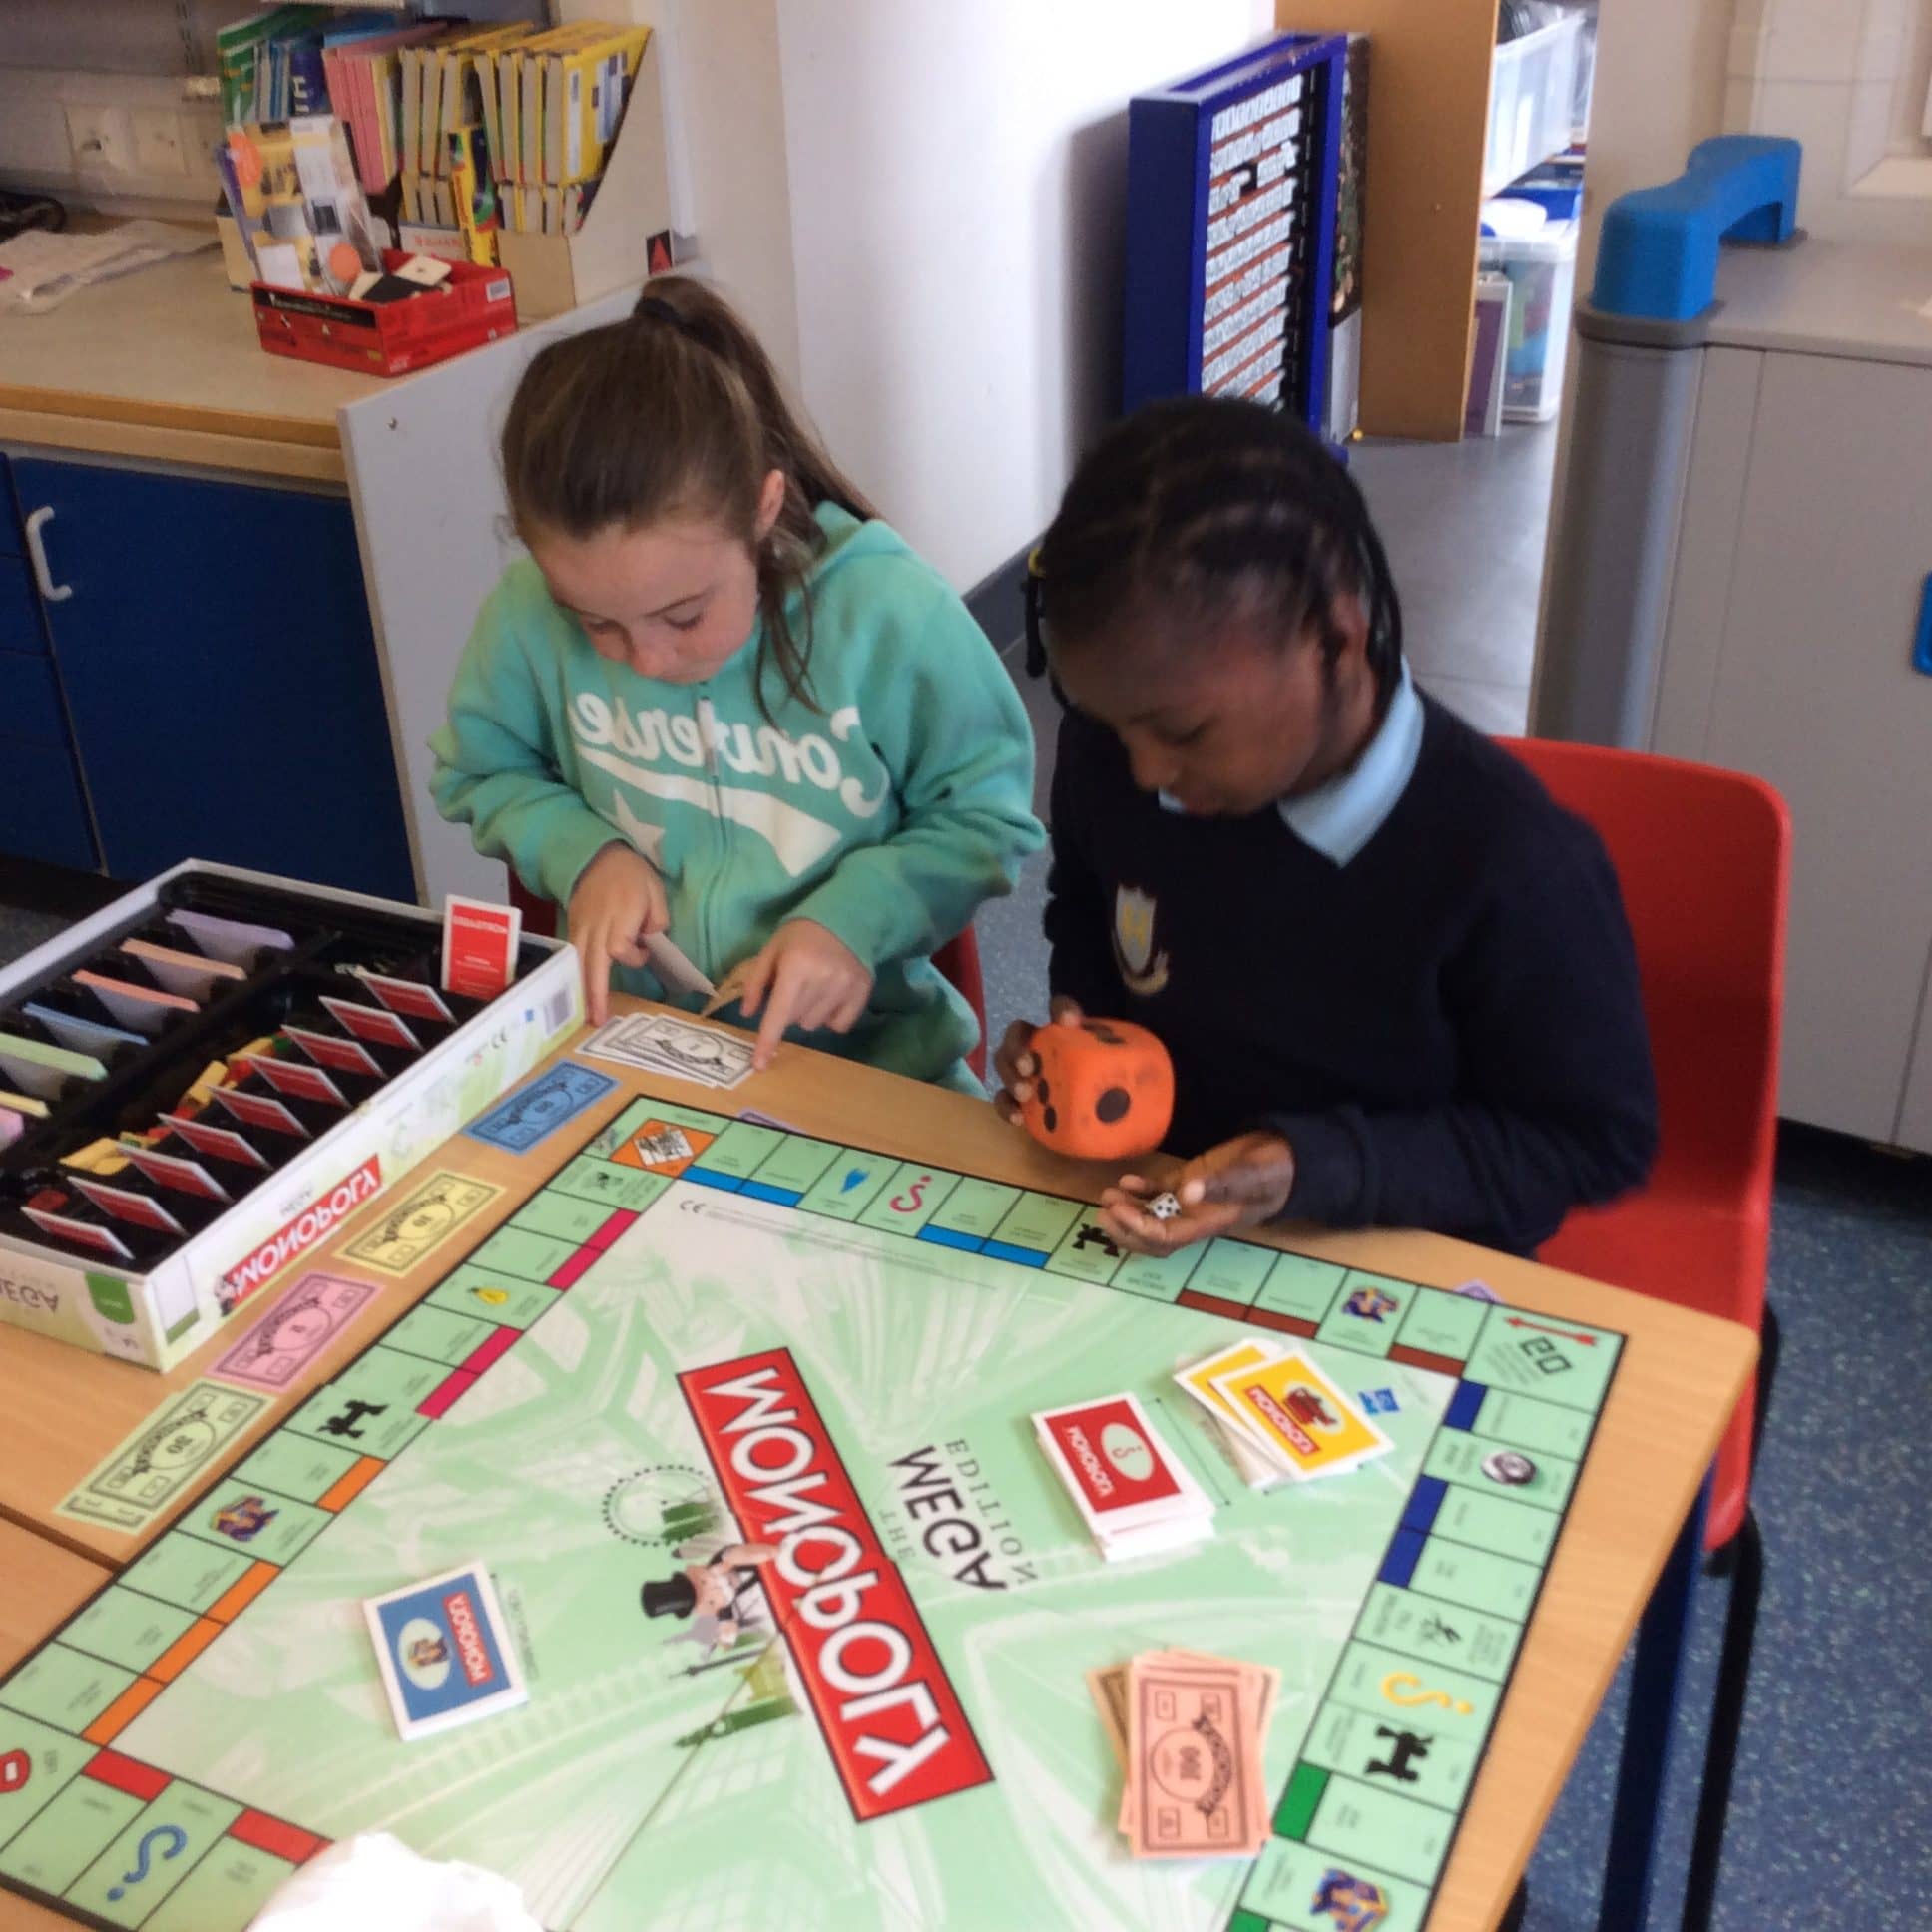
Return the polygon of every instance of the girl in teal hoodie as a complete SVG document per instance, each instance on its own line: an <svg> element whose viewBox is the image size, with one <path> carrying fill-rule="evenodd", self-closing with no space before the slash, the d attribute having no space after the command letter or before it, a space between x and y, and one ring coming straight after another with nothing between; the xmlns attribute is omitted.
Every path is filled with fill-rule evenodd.
<svg viewBox="0 0 1932 1932"><path fill-rule="evenodd" d="M761 346L724 302L697 281L656 279L630 319L553 342L528 365L505 422L500 454L513 523L530 556L510 566L484 605L452 685L448 723L433 736L435 802L446 819L470 822L478 850L508 859L527 887L566 907L593 1020L606 1016L609 985L658 999L675 997L650 969L643 941L665 932L712 981L732 980L764 1066L784 1031L895 1072L976 1089L962 1062L978 1036L971 1010L929 962L985 899L1011 890L1020 861L1044 839L1030 808L1033 744L1022 705L987 640L947 584L881 521L790 410Z"/></svg>

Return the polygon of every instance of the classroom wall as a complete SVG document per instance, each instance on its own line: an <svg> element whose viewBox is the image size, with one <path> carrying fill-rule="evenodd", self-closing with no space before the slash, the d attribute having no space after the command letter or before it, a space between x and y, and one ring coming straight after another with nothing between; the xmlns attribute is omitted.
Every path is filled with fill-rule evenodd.
<svg viewBox="0 0 1932 1932"><path fill-rule="evenodd" d="M800 376L790 194L785 149L786 105L782 91L777 0L629 0L621 12L661 31L674 227L695 239L706 270L744 313L795 390ZM585 17L612 18L613 0L569 0L564 12Z"/></svg>
<svg viewBox="0 0 1932 1932"><path fill-rule="evenodd" d="M1726 130L1794 136L1804 147L1798 220L1812 236L1923 247L1932 242L1932 118L1927 96L1932 74L1932 0L1735 0L1724 107Z"/></svg>
<svg viewBox="0 0 1932 1932"><path fill-rule="evenodd" d="M962 590L992 572L1044 527L1078 452L1117 404L1127 101L1133 94L1231 54L1271 29L1269 0L776 0L802 396L832 448L908 537Z"/></svg>
<svg viewBox="0 0 1932 1932"><path fill-rule="evenodd" d="M1578 299L1586 297L1593 275L1598 233L1604 208L1621 193L1671 179L1681 171L1691 146L1722 130L1727 51L1733 22L1733 0L1601 0L1588 148L1584 224L1579 244Z"/></svg>

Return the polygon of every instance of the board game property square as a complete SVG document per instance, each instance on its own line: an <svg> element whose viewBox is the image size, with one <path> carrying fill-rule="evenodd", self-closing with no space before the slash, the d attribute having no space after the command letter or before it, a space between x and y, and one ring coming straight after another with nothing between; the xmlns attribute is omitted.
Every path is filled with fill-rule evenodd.
<svg viewBox="0 0 1932 1932"><path fill-rule="evenodd" d="M540 1923L641 1932L690 1924L685 1877L808 1869L825 1901L870 1897L882 1845L914 1861L933 1921L972 1932L1057 1921L1211 1932L1235 1924L1423 1926L1614 1374L1623 1338L1396 1282L1405 1319L1466 1350L1410 1362L1353 1314L1359 1347L1271 1328L1273 1250L1224 1241L1177 1259L1176 1299L1151 1297L1132 1260L1061 1248L1083 1205L789 1134L745 1149L743 1193L686 1178L730 1119L637 1099L567 1159L538 1148L489 1266L464 1258L211 1489L176 1486L155 1507L191 1506L124 1575L0 1682L0 1881L74 1916L100 1912L146 1833L200 1833L172 1922L242 1932L276 1874L351 1832L392 1827L426 1856L469 1860L515 1879ZM1258 1857L1204 1887L1198 1867L1081 1856L1075 1897L1057 1820L1111 1818L1121 1791L1085 1683L1192 1598L1214 1604L1214 1646L1284 1676L1263 1755L1272 1831ZM360 1603L485 1563L529 1702L460 1736L398 1737ZM1170 1378L1246 1338L1304 1358L1341 1392L1372 1389L1387 1449L1368 1467L1253 1491L1220 1456L1211 1411ZM1127 1393L1215 1500L1211 1539L1105 1564L1027 1419ZM1287 1258L1310 1332L1340 1299L1340 1278ZM436 1208L475 1186L460 1139L432 1156ZM925 1177L941 1213L892 1213Z"/></svg>

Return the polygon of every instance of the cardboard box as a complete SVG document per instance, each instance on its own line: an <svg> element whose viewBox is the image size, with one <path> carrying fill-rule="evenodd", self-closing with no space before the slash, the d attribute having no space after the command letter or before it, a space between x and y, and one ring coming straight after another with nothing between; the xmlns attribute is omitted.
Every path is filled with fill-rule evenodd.
<svg viewBox="0 0 1932 1932"><path fill-rule="evenodd" d="M268 352L326 363L366 374L394 375L424 367L516 331L518 307L510 276L501 268L463 262L453 264L450 279L441 288L412 299L383 303L284 289L256 281L250 289L260 344ZM391 271L410 258L403 251L384 249L381 264Z"/></svg>
<svg viewBox="0 0 1932 1932"><path fill-rule="evenodd" d="M632 92L597 194L577 233L570 235L517 233L506 227L497 234L498 260L515 280L519 313L526 323L562 313L673 266L671 209L658 36L654 33L646 45Z"/></svg>
<svg viewBox="0 0 1932 1932"><path fill-rule="evenodd" d="M454 1028L221 1213L148 1272L28 1240L0 1225L0 1320L157 1369L166 1369L207 1340L230 1316L293 1274L327 1237L560 1044L582 1019L581 975L574 950L552 939L524 937L520 976L505 993ZM159 916L173 881L229 882L296 895L314 906L317 921L359 910L420 926L424 949L440 948L441 919L431 911L227 866L187 860L0 971L0 1010Z"/></svg>

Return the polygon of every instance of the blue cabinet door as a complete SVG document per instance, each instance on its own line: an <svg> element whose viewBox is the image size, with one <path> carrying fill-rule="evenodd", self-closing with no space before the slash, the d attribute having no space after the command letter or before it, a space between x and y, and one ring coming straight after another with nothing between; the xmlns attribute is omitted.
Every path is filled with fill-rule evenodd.
<svg viewBox="0 0 1932 1932"><path fill-rule="evenodd" d="M76 768L54 665L48 654L38 593L33 580L12 496L6 458L0 456L0 855L32 859L89 871L99 869L99 860Z"/></svg>
<svg viewBox="0 0 1932 1932"><path fill-rule="evenodd" d="M415 897L396 770L350 510L344 499L289 490L18 457L11 467L22 514L50 505L56 514L41 527L51 578L73 595L43 607L108 872L140 879L194 855L407 900Z"/></svg>

